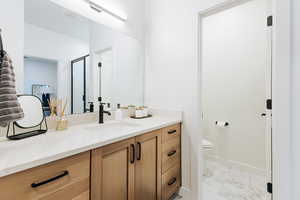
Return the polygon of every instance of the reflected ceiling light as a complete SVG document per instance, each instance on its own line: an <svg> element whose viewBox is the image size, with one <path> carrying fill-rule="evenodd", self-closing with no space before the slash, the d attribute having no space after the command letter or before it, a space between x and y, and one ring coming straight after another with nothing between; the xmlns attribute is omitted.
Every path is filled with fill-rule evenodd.
<svg viewBox="0 0 300 200"><path fill-rule="evenodd" d="M127 17L126 16L122 16L118 14L117 14L114 12L109 10L90 0L83 0L89 4L90 8L94 10L99 13L104 12L124 22L128 21L127 20Z"/></svg>

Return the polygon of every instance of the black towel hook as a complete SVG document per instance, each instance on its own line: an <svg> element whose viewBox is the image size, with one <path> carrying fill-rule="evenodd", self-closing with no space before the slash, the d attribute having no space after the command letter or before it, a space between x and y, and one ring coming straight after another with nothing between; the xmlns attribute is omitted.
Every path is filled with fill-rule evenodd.
<svg viewBox="0 0 300 200"><path fill-rule="evenodd" d="M1 32L2 34L2 30L0 27L0 57L3 58L4 54L3 42Z"/></svg>

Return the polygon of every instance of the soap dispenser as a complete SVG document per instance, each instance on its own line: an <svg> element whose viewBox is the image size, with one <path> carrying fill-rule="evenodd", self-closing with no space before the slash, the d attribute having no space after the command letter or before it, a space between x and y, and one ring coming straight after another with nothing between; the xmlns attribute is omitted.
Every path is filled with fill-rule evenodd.
<svg viewBox="0 0 300 200"><path fill-rule="evenodd" d="M92 114L94 111L94 103L92 102L87 102L90 104L89 106L89 110Z"/></svg>
<svg viewBox="0 0 300 200"><path fill-rule="evenodd" d="M121 109L121 105L119 104L117 104L117 109L115 113L115 120L122 120L123 118L123 113Z"/></svg>

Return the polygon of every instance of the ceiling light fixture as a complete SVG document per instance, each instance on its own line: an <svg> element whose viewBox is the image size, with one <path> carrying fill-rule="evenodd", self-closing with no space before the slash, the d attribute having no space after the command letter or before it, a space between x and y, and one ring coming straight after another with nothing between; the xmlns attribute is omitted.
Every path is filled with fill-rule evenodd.
<svg viewBox="0 0 300 200"><path fill-rule="evenodd" d="M101 6L90 0L83 0L85 1L89 4L90 8L94 10L99 13L104 12L124 22L128 21L127 20L127 17L126 16L122 16L105 8L102 6Z"/></svg>
<svg viewBox="0 0 300 200"><path fill-rule="evenodd" d="M93 5L91 4L90 3L90 8L94 10L99 13L100 13L102 12L103 11Z"/></svg>

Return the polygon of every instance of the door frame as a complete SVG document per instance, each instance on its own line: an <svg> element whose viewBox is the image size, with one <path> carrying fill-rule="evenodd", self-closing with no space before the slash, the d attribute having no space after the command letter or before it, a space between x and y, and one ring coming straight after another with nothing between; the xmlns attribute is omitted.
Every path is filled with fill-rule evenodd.
<svg viewBox="0 0 300 200"><path fill-rule="evenodd" d="M273 168L272 172L273 182L273 200L291 199L292 193L292 181L291 172L292 168L291 149L291 126L290 122L291 118L291 85L290 81L291 63L291 18L290 14L291 8L291 4L290 0L286 1L276 0L270 0L272 9L272 14L274 20L272 38L273 53L272 60L272 98L273 102L272 115L272 162ZM198 12L198 86L197 97L200 103L200 107L198 116L202 116L202 87L202 63L201 54L202 50L201 37L202 18L225 9L245 3L252 0L227 0L223 2ZM201 151L199 154L201 161L202 159ZM202 177L199 177L199 183ZM198 187L202 187L200 183ZM201 144L201 139L198 143ZM201 129L201 136L203 132Z"/></svg>
<svg viewBox="0 0 300 200"><path fill-rule="evenodd" d="M84 87L83 105L84 106L83 110L85 114L87 112L86 107L87 102L86 101L86 58L90 56L88 53L87 55L80 57L71 61L71 114L74 114L74 102L73 98L74 96L73 92L74 86L73 81L74 83L74 64L83 60L83 72L84 70L83 79L83 89Z"/></svg>

